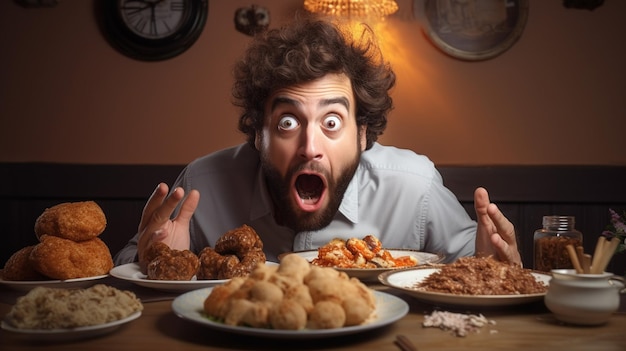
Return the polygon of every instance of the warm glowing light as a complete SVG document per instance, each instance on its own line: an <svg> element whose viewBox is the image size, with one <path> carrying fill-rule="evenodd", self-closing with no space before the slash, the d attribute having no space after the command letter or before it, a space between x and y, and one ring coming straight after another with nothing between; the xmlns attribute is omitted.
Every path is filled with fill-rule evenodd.
<svg viewBox="0 0 626 351"><path fill-rule="evenodd" d="M358 17L378 17L382 18L394 13L398 10L398 4L393 0L304 0L304 8L308 11L325 15L347 17L351 18Z"/></svg>

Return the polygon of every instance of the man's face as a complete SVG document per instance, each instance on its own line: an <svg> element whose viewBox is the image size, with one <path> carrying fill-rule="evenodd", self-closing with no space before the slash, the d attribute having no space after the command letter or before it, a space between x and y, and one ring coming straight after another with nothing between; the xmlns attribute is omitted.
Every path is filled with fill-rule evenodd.
<svg viewBox="0 0 626 351"><path fill-rule="evenodd" d="M356 108L350 80L343 74L330 74L318 80L278 90L271 95L265 107L265 121L263 129L257 134L255 144L261 155L261 160L270 192L274 201L277 220L298 232L321 229L330 223L338 209L345 191L357 168L361 153L365 148L366 143L364 126L360 133L356 123L355 112Z"/></svg>

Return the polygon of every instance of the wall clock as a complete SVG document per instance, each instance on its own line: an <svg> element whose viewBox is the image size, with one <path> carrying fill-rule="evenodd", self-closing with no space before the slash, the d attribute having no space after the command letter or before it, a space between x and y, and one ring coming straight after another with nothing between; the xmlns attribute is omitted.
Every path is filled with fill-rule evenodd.
<svg viewBox="0 0 626 351"><path fill-rule="evenodd" d="M467 1L441 0L414 0L414 10L419 11L426 23L424 30L427 36L436 47L448 55L460 59L474 61L492 58L508 50L521 36L527 20L529 4L527 0L471 0Z"/></svg>
<svg viewBox="0 0 626 351"><path fill-rule="evenodd" d="M155 61L169 59L182 53L194 44L202 32L208 16L208 0L101 0L98 13L104 34L113 47L122 53L135 59L147 61Z"/></svg>

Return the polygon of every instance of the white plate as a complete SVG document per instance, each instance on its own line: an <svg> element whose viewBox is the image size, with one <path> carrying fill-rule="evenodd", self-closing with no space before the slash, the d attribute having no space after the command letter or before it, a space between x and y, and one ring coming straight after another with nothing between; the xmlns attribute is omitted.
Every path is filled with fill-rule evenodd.
<svg viewBox="0 0 626 351"><path fill-rule="evenodd" d="M410 256L415 257L418 261L417 267L441 262L444 258L444 255L423 252L415 250L405 249L386 249L395 258L405 256ZM406 267L394 268L365 268L361 269L357 268L341 268L335 267L335 269L344 272L350 276L357 278L363 281L377 281L379 275L385 272L404 268ZM306 251L297 251L292 253L299 255L310 262L318 257L318 250L308 250ZM279 259L285 255L290 253L280 254Z"/></svg>
<svg viewBox="0 0 626 351"><path fill-rule="evenodd" d="M115 321L99 325L89 326L67 329L28 329L16 328L4 321L1 322L1 328L8 331L22 334L29 339L46 340L73 340L98 336L101 335L112 332L123 325L140 317L142 312L138 311L125 318Z"/></svg>
<svg viewBox="0 0 626 351"><path fill-rule="evenodd" d="M41 286L51 288L59 288L70 289L87 288L97 283L97 280L105 278L109 275L100 275L91 277L79 278L64 280L51 280L29 281L13 281L0 279L0 284L5 285L15 290L22 291L29 291L36 287Z"/></svg>
<svg viewBox="0 0 626 351"><path fill-rule="evenodd" d="M147 276L140 271L140 267L138 263L130 263L114 267L109 273L116 278L129 281L137 285L167 292L185 292L202 288L215 286L226 282L230 279L218 280L197 280L195 276L190 280L186 281L170 280L155 280L147 279ZM277 263L269 262L265 263L269 265L274 265Z"/></svg>
<svg viewBox="0 0 626 351"><path fill-rule="evenodd" d="M487 307L498 306L507 306L521 304L535 301L543 299L546 293L525 294L517 295L463 295L419 290L412 287L421 282L431 274L439 270L439 268L417 268L413 269L407 269L384 273L379 276L379 281L385 285L400 290L409 294L418 299L431 303L437 304L467 306ZM551 276L547 274L532 272L536 280L543 283L548 287Z"/></svg>
<svg viewBox="0 0 626 351"><path fill-rule="evenodd" d="M362 325L320 330L316 329L292 330L288 330L268 329L226 325L209 319L203 312L203 305L206 298L210 293L213 288L206 288L186 293L176 298L172 304L172 308L176 315L183 319L198 323L213 329L240 334L274 338L293 339L315 339L357 333L385 326L395 322L405 316L409 312L409 307L407 303L399 298L392 295L377 291L373 291L376 301L376 307L374 319Z"/></svg>

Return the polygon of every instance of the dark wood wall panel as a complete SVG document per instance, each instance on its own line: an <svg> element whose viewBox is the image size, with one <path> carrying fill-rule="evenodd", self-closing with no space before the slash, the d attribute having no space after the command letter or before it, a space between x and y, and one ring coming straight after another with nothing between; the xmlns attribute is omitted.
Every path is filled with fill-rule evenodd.
<svg viewBox="0 0 626 351"><path fill-rule="evenodd" d="M94 200L101 206L107 217L107 227L100 237L106 242L113 254L121 249L136 231L145 202L159 182L173 183L184 166L174 165L96 165L33 163L0 163L0 224L2 239L0 250L0 262L3 266L12 253L25 246L35 244L37 240L34 234L34 224L37 217L47 208L62 202Z"/></svg>
<svg viewBox="0 0 626 351"><path fill-rule="evenodd" d="M171 184L184 166L178 165L92 165L29 163L0 163L0 224L2 240L0 248L0 263L4 264L12 253L25 246L36 243L33 227L36 219L44 209L61 202L91 200L98 202L106 214L108 222L106 230L101 236L113 253L117 252L136 231L144 204L158 183L162 181ZM520 248L526 266L532 266L533 232L541 227L543 215L571 215L576 217L576 228L584 234L584 244L586 252L592 252L595 242L609 220L608 209L612 208L621 211L626 209L626 187L622 185L626 176L626 167L590 166L496 166L492 167L472 166L439 167L445 183L457 196L468 213L475 219L473 204L473 191L478 186L484 186L489 190L492 201L498 204L500 208L516 227ZM626 271L626 253L615 257L608 269L622 276Z"/></svg>

